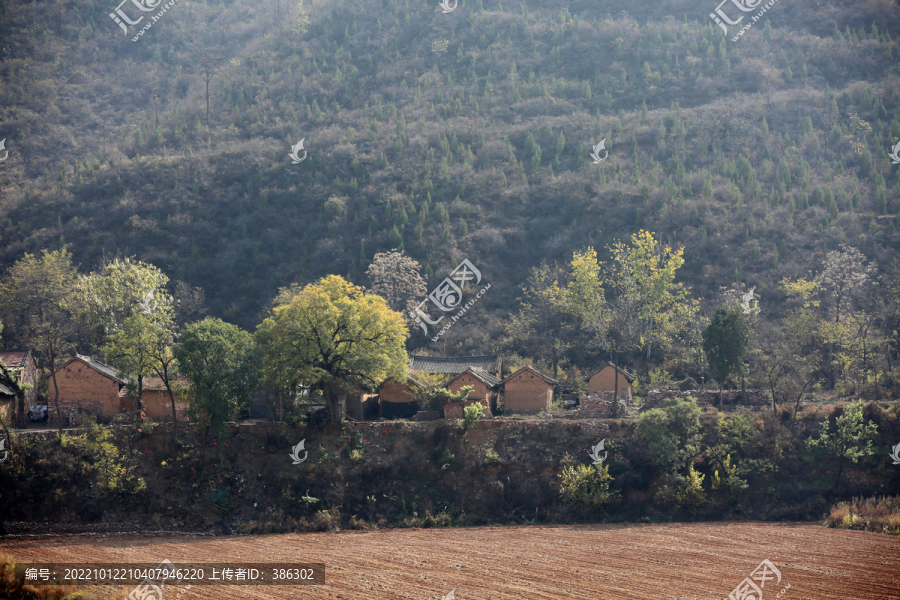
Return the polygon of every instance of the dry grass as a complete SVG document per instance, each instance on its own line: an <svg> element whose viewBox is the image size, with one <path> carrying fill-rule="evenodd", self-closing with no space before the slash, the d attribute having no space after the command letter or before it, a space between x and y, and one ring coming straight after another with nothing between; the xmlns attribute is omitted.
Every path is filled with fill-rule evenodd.
<svg viewBox="0 0 900 600"><path fill-rule="evenodd" d="M841 502L834 506L825 522L827 526L836 528L862 530L900 535L900 497L889 497L885 496L880 498L855 498L850 502Z"/></svg>
<svg viewBox="0 0 900 600"><path fill-rule="evenodd" d="M85 591L80 591L74 586L44 585L25 582L24 573L16 574L16 561L10 554L0 553L0 598L11 600L122 600L127 598L128 592L121 590L111 590L101 595Z"/></svg>

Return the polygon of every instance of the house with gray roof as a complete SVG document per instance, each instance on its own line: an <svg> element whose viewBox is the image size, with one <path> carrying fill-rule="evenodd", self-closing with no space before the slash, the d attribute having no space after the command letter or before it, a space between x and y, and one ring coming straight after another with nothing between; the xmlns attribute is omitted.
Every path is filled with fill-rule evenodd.
<svg viewBox="0 0 900 600"><path fill-rule="evenodd" d="M410 355L410 371L436 374L457 375L469 368L479 369L496 378L501 377L502 367L502 361L499 355L474 356L466 357L439 357Z"/></svg>

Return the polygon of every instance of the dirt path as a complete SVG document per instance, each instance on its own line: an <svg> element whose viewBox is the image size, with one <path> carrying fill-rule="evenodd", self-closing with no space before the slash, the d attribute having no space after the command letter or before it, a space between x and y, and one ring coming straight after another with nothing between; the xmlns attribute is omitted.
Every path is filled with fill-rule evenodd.
<svg viewBox="0 0 900 600"><path fill-rule="evenodd" d="M767 558L782 572L780 585L772 580L764 587L763 600L773 600L788 583L791 587L777 600L900 600L900 537L830 529L808 524L715 523L697 524L464 528L202 538L166 537L51 538L30 540L0 540L0 548L22 561L159 562L163 560L203 562L321 562L327 566L325 586L194 586L178 600L213 599L394 599L439 600L455 588L455 599L538 600L559 598L593 600L723 600Z"/></svg>

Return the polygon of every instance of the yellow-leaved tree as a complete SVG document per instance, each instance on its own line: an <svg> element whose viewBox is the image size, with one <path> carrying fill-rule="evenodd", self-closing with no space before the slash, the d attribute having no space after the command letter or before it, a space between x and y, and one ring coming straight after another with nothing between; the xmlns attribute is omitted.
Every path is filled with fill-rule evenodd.
<svg viewBox="0 0 900 600"><path fill-rule="evenodd" d="M297 285L280 290L272 315L259 326L256 335L262 354L263 377L269 386L292 393L301 385L321 388L329 410L332 426L338 426L341 421L339 397L342 392L349 393L363 386L376 386L388 378L404 381L408 371L408 358L405 348L408 331L401 314L390 309L383 298L373 295L335 275L330 276L302 288Z"/></svg>

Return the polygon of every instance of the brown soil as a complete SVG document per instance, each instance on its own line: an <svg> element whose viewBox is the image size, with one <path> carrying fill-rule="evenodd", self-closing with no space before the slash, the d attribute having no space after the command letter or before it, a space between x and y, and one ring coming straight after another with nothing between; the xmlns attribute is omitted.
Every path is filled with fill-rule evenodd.
<svg viewBox="0 0 900 600"><path fill-rule="evenodd" d="M780 600L900 600L900 537L864 532L828 529L813 524L705 523L699 524L496 527L437 529L398 529L377 531L200 538L168 537L73 537L0 541L0 551L9 552L20 561L63 562L81 561L158 563L166 558L174 562L321 562L327 566L325 586L193 586L180 600L277 598L282 599L442 599L453 589L456 599L526 600L558 598L591 600L662 599L691 600L724 598L767 557L783 575L779 586L770 581L764 590L763 600L772 600L789 583L790 587Z"/></svg>

